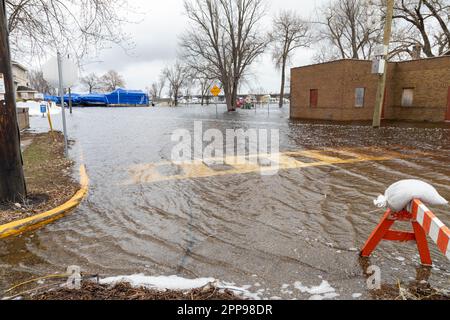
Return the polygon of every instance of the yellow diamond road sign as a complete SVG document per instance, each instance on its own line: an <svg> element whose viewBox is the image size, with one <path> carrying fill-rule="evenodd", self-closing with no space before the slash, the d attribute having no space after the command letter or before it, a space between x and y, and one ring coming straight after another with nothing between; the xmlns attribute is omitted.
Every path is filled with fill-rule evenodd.
<svg viewBox="0 0 450 320"><path fill-rule="evenodd" d="M213 96L218 97L221 92L221 90L217 85L215 86L211 89L211 94L212 92Z"/></svg>

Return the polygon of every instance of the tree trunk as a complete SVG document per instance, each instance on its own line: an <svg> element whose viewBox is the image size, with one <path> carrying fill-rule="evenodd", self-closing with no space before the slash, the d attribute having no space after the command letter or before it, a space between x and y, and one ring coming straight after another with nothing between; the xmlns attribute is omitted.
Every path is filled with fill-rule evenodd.
<svg viewBox="0 0 450 320"><path fill-rule="evenodd" d="M13 81L7 26L5 7L5 1L1 0L0 5L0 72L3 76L6 92L4 96L5 101L0 101L0 201L10 201L17 202L26 197L26 189L20 145L20 135L17 120L15 96L15 89Z"/></svg>
<svg viewBox="0 0 450 320"><path fill-rule="evenodd" d="M177 107L178 105L178 90L173 90L175 91L174 94L174 107Z"/></svg>
<svg viewBox="0 0 450 320"><path fill-rule="evenodd" d="M232 93L228 90L223 90L225 91L225 95L227 107L228 112L232 111L232 105L233 107L232 100Z"/></svg>
<svg viewBox="0 0 450 320"><path fill-rule="evenodd" d="M282 69L281 86L280 92L280 96L279 107L283 109L284 101L285 81L286 73L286 58L283 58Z"/></svg>
<svg viewBox="0 0 450 320"><path fill-rule="evenodd" d="M424 41L423 51L426 56L430 58L430 57L434 57L433 51L432 50L431 43L427 34L425 30L420 30L420 32Z"/></svg>
<svg viewBox="0 0 450 320"><path fill-rule="evenodd" d="M233 107L232 98L232 91L230 87L228 85L224 84L224 90L225 100L227 107L228 112L232 111Z"/></svg>
<svg viewBox="0 0 450 320"><path fill-rule="evenodd" d="M233 82L233 87L231 95L232 107L231 111L236 111L236 105L238 90L238 83L236 79L234 83Z"/></svg>

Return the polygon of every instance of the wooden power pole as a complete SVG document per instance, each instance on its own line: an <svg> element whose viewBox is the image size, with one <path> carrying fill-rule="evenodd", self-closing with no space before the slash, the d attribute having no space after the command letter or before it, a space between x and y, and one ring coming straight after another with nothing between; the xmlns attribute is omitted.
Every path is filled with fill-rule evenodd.
<svg viewBox="0 0 450 320"><path fill-rule="evenodd" d="M394 8L394 0L387 0L387 6L386 19L384 31L383 50L383 58L385 62L384 70L383 74L379 76L378 89L377 88L376 102L373 123L373 128L379 128L381 125L381 119L383 107L385 99L386 83L388 67L388 60L389 46L391 38L392 28L392 24Z"/></svg>
<svg viewBox="0 0 450 320"><path fill-rule="evenodd" d="M15 89L12 72L8 32L5 0L0 0L0 88L2 97L0 103L0 201L11 201L16 202L22 200L26 195L26 189L20 143L20 135L17 120L15 93Z"/></svg>

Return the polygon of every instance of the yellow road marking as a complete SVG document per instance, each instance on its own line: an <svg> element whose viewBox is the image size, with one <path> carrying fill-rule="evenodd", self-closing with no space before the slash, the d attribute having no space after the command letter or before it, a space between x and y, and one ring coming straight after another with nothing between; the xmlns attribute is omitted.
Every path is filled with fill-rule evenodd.
<svg viewBox="0 0 450 320"><path fill-rule="evenodd" d="M185 163L177 163L166 161L158 163L135 165L130 168L131 179L124 184L128 185L168 181L222 176L260 172L270 172L276 170L285 170L312 167L326 166L374 161L386 161L396 159L407 158L412 156L393 151L377 148L329 148L322 150L306 150L290 152L286 152L278 154L271 158L268 154L251 155L247 157L227 157L224 159L216 159L196 160ZM274 162L278 163L278 167L273 167L260 165L256 160L261 158ZM215 170L206 164L208 163L222 163L230 169ZM180 173L170 175L164 175L159 171L170 166ZM313 162L302 162L299 158L309 158ZM338 157L339 155L346 156L345 159ZM326 153L331 153L337 156L327 155ZM370 155L366 153L374 153L377 155Z"/></svg>
<svg viewBox="0 0 450 320"><path fill-rule="evenodd" d="M71 210L80 204L86 195L88 191L89 179L87 175L85 166L83 164L80 168L80 182L81 188L69 201L62 205L49 211L24 219L19 220L0 226L0 239L1 239L20 234L24 232L34 230L50 223L63 217Z"/></svg>

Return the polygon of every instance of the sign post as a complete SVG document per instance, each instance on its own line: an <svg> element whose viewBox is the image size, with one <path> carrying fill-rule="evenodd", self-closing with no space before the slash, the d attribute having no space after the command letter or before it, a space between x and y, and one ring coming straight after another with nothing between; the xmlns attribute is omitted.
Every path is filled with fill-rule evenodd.
<svg viewBox="0 0 450 320"><path fill-rule="evenodd" d="M59 79L59 92L61 99L62 116L63 128L64 135L65 151L65 156L68 157L68 144L67 129L65 112L64 97L63 76L63 69L61 56L59 52L57 54L58 67Z"/></svg>
<svg viewBox="0 0 450 320"><path fill-rule="evenodd" d="M42 114L43 119L45 116L46 111L47 113L47 108L45 104L41 104L40 107L40 111Z"/></svg>
<svg viewBox="0 0 450 320"><path fill-rule="evenodd" d="M218 118L218 112L217 97L220 95L221 91L221 90L216 84L210 91L215 98L216 114L216 118Z"/></svg>
<svg viewBox="0 0 450 320"><path fill-rule="evenodd" d="M59 88L59 93L61 101L62 118L65 147L65 154L68 158L68 140L66 118L65 114L64 97L64 88L69 88L76 84L78 77L78 72L76 64L72 62L69 58L62 57L59 51L57 53L57 57L49 60L43 67L43 71L44 77L51 85Z"/></svg>
<svg viewBox="0 0 450 320"><path fill-rule="evenodd" d="M71 89L69 86L68 90L69 98L69 106L70 114L72 114L72 104L73 106L72 97Z"/></svg>

